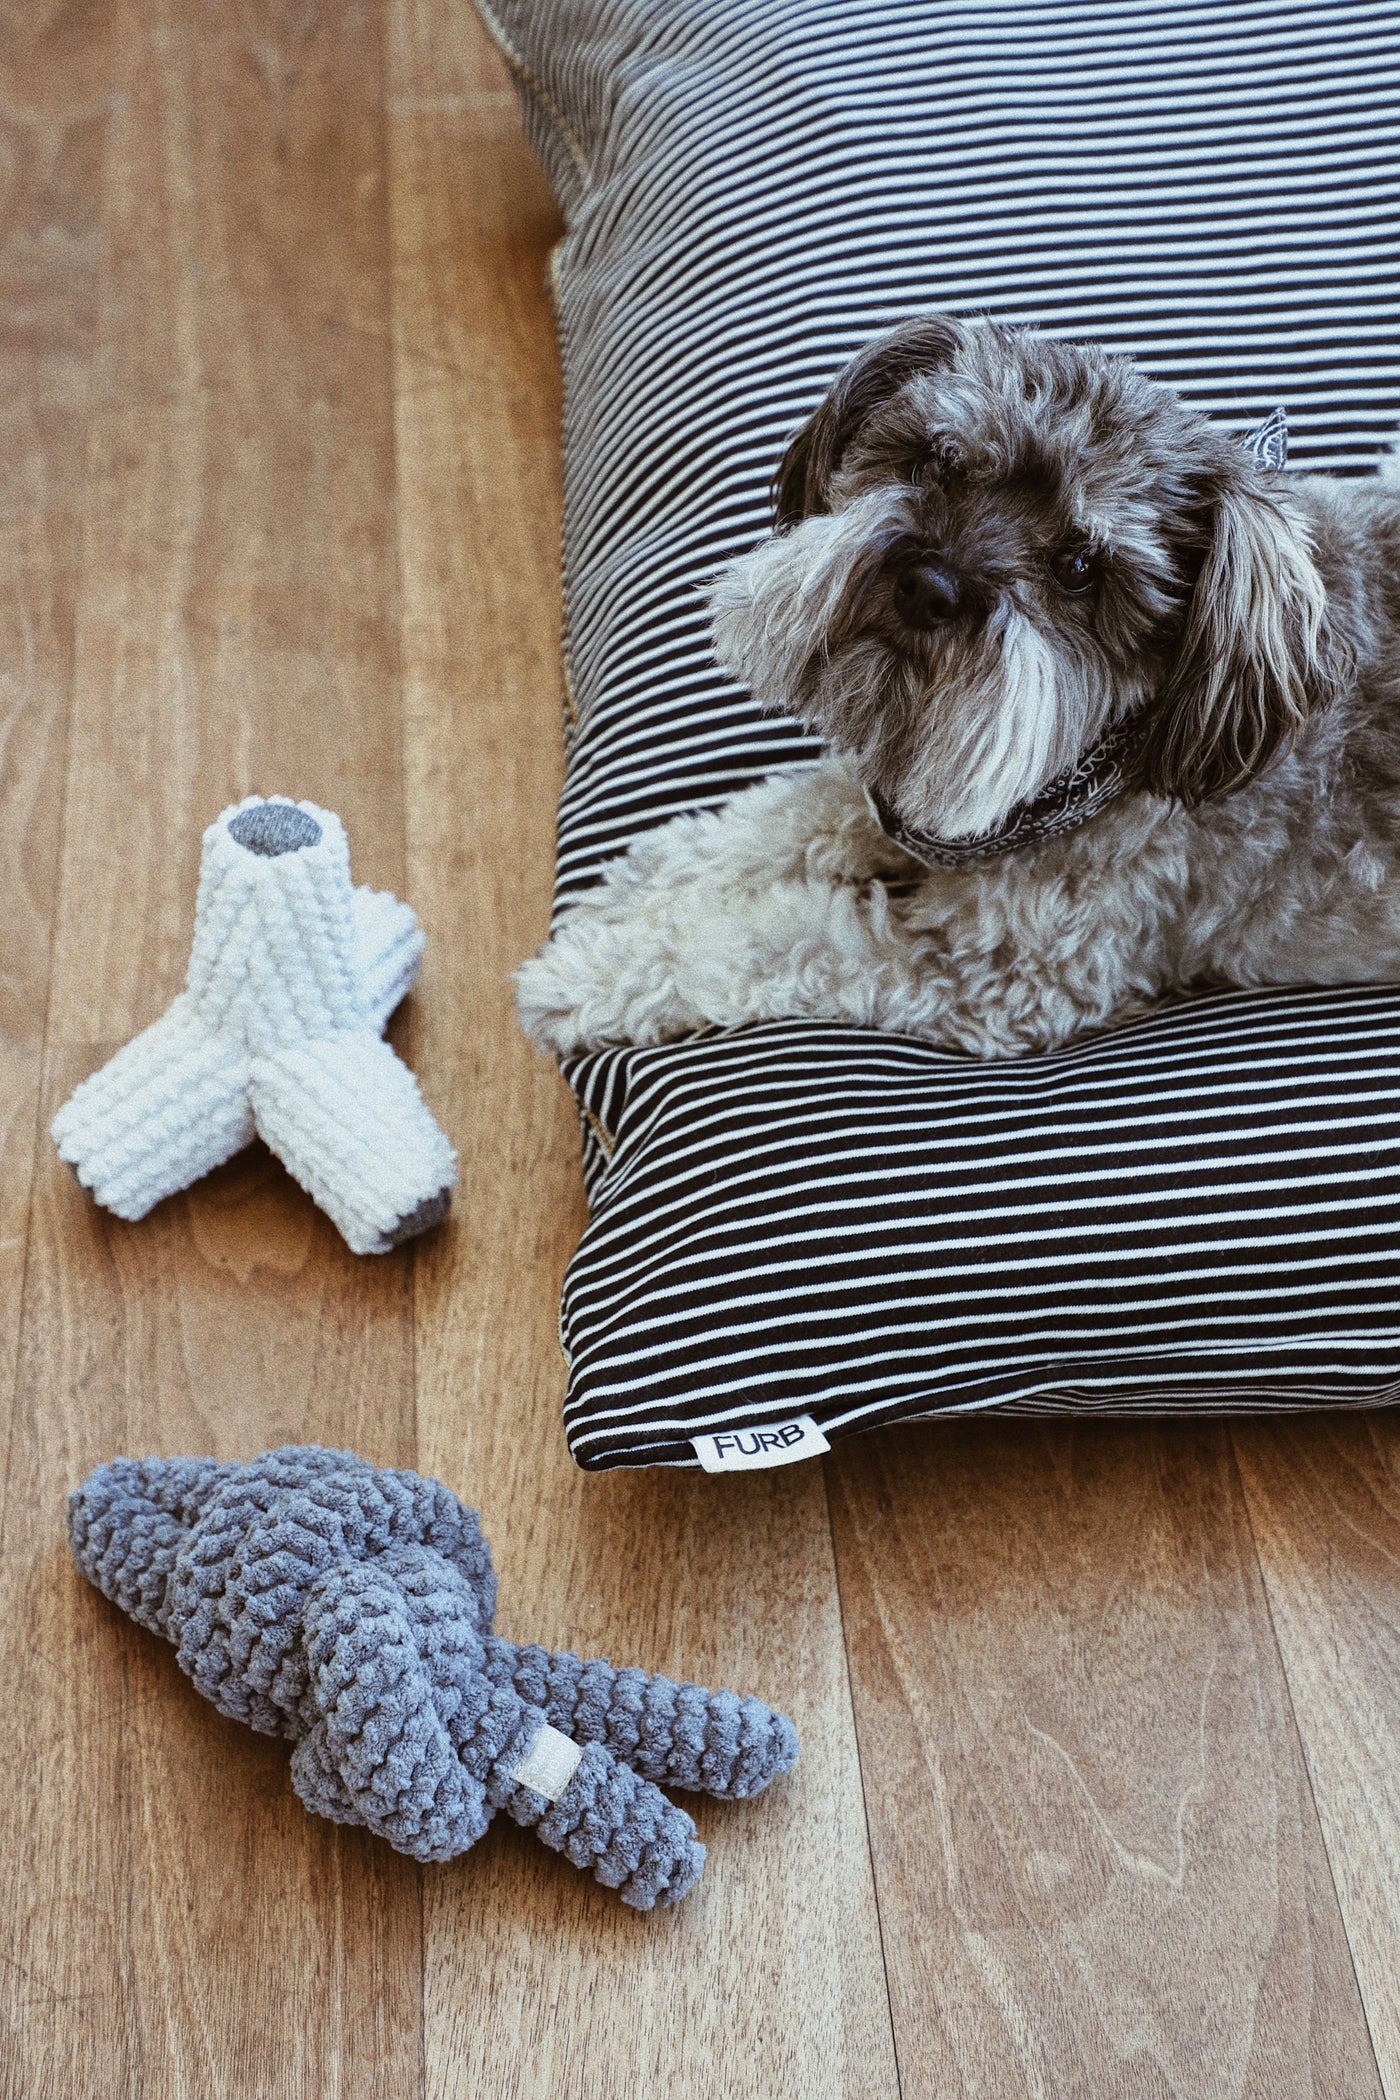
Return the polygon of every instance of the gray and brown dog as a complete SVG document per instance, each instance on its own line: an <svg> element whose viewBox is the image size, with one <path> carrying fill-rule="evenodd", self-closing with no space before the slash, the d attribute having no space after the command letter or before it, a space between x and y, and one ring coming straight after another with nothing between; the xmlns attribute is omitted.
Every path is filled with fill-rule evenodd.
<svg viewBox="0 0 1400 2100"><path fill-rule="evenodd" d="M991 1056L1047 1047L1190 987L1400 979L1400 485L1387 477L1345 482L1268 470L1241 444L1119 356L997 325L929 316L876 339L850 364L790 446L777 477L776 534L719 573L711 597L717 651L763 705L793 715L828 739L833 755L643 838L574 910L517 980L522 1017L534 1037L559 1053L764 1019L808 1015L913 1033Z"/></svg>

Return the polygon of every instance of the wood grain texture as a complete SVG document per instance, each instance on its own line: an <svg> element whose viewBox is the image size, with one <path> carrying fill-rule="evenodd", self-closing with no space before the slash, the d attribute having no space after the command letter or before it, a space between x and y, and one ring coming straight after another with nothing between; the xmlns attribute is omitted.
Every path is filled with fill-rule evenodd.
<svg viewBox="0 0 1400 2100"><path fill-rule="evenodd" d="M1388 2100L1400 2095L1400 1987L1395 1954L1400 1938L1400 1516L1400 1421L1391 1413L1235 1426L1234 1439L1258 1551L1335 1882Z"/></svg>
<svg viewBox="0 0 1400 2100"><path fill-rule="evenodd" d="M0 10L0 882L6 905L0 917L0 1406L3 1410L6 1493L0 1508L0 1656L13 1728L3 1758L5 1803L41 1773L59 1814L76 1824L93 1857L87 1893L105 1917L119 1901L101 1834L120 1811L120 1772L83 1771L80 1744L96 1718L96 1688L62 1668L18 1682L9 1669L16 1651L57 1662L45 1639L54 1613L33 1545L44 1516L16 1445L15 1386L51 962L90 400L101 253L101 171L106 123L103 73L111 58L107 11L42 5ZM92 2021L93 1988L86 1962L66 1945L91 1926L61 1878L48 1879L25 1819L5 1817L0 1914L0 2093L40 2092L25 2037ZM108 2022L102 2066L120 2081L126 2065L123 2034ZM42 1902L6 1899L44 1880Z"/></svg>
<svg viewBox="0 0 1400 2100"><path fill-rule="evenodd" d="M444 80L432 13L418 0L414 20L434 53L435 88L427 108L414 96L413 19L392 134L410 888L436 939L415 1037L419 1065L453 1126L473 1131L457 1225L424 1254L418 1274L419 1448L422 1462L482 1500L501 1572L501 1623L516 1634L759 1691L795 1711L807 1745L797 1775L755 1804L709 1806L697 1816L712 1853L704 1883L678 1913L639 1918L512 1829L424 1885L427 2094L607 2100L618 2094L892 2097L896 2088L823 1489L818 1471L738 1483L652 1475L580 1476L567 1457L558 1422L565 1375L555 1336L559 1277L582 1222L573 1109L555 1072L522 1041L510 1007L508 971L544 934L551 879L546 810L559 780L557 373L543 279L557 218L509 105L480 85L481 50L459 90Z"/></svg>
<svg viewBox="0 0 1400 2100"><path fill-rule="evenodd" d="M862 1438L829 1461L840 1572L904 2097L1024 2093L1055 2100L1276 2100L1380 2090L1224 1429L1006 1422Z"/></svg>
<svg viewBox="0 0 1400 2100"><path fill-rule="evenodd" d="M374 8L266 4L223 10L121 0L111 21L112 81L100 189L103 245L76 618L75 679L64 791L44 1116L116 1040L163 1008L184 975L201 829L227 800L257 785L311 794L345 813L360 876L401 884L403 853L381 18ZM351 1443L382 1461L414 1457L410 1257L358 1263L278 1166L255 1152L134 1227L97 1214L43 1138L30 1225L0 1587L0 1672L31 1726L0 1805L8 1982L16 1994L4 2091L26 2095L323 2095L413 2091L421 2074L418 1872L408 1861L306 1816L290 1791L284 1751L224 1722L181 1681L169 1649L125 1624L70 1568L62 1540L63 1492L118 1449L248 1453L289 1438Z"/></svg>
<svg viewBox="0 0 1400 2100"><path fill-rule="evenodd" d="M101 247L101 169L106 117L102 73L108 58L108 23L103 9L70 11L53 4L0 9L0 891L6 902L0 921L0 1397L6 1418L11 1401L49 980L62 807L63 763L73 665L74 617Z"/></svg>
<svg viewBox="0 0 1400 2100"><path fill-rule="evenodd" d="M123 0L116 37L123 65L106 166L105 270L62 886L66 934L56 956L51 1039L72 1044L119 1039L155 1016L182 975L202 829L227 800L252 790L311 793L342 814L354 846L356 879L391 887L403 880L391 375L387 325L387 211L382 146L382 20L372 1L250 0L226 10L161 0Z"/></svg>

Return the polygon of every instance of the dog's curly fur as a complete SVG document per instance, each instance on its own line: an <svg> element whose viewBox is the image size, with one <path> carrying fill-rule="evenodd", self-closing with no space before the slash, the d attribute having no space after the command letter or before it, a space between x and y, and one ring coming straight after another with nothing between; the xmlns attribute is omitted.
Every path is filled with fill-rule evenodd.
<svg viewBox="0 0 1400 2100"><path fill-rule="evenodd" d="M711 606L718 653L766 706L792 714L827 738L833 755L643 837L569 914L516 982L525 1027L556 1054L766 1019L809 1016L916 1034L987 1057L1047 1048L1193 987L1400 979L1400 486L1392 475L1350 482L1263 471L1240 444L1122 358L1021 330L933 316L883 335L853 360L791 445L777 476L777 533L716 578ZM925 868L896 847L873 816L867 786L913 831L982 836L1122 721L1136 725L1130 790L1074 832L960 869Z"/></svg>

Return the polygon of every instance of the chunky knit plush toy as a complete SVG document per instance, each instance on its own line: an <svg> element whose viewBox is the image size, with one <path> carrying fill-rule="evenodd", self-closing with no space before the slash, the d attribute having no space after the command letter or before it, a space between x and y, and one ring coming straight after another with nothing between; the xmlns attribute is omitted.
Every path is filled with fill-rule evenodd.
<svg viewBox="0 0 1400 2100"><path fill-rule="evenodd" d="M307 802L252 797L225 810L205 833L186 988L163 1015L76 1089L51 1126L60 1153L102 1206L133 1221L261 1136L330 1217L355 1253L383 1253L436 1222L448 1211L457 1171L454 1151L422 1100L416 1080L381 1036L389 1016L416 978L425 940L413 911L390 895L351 886L347 838L338 817Z"/></svg>
<svg viewBox="0 0 1400 2100"><path fill-rule="evenodd" d="M196 1459L119 1459L96 1469L69 1499L69 1542L80 1570L140 1624L175 1643L180 1666L223 1713L294 1740L292 1782L307 1807L340 1822L364 1824L421 1861L443 1861L471 1847L499 1807L640 1910L678 1900L698 1879L705 1855L690 1818L659 1791L659 1782L733 1799L754 1795L796 1760L794 1724L759 1701L505 1640L491 1634L497 1584L477 1515L440 1483L412 1472L375 1468L351 1452L290 1445L245 1464Z"/></svg>

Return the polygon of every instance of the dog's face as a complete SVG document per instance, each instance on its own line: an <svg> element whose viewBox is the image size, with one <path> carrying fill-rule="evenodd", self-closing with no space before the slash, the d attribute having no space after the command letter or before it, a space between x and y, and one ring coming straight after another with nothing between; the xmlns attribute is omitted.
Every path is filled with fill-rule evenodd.
<svg viewBox="0 0 1400 2100"><path fill-rule="evenodd" d="M1142 712L1142 784L1191 802L1242 784L1262 769L1326 692L1325 596L1304 532L1241 445L1119 357L1004 327L935 317L906 324L861 351L790 445L777 477L777 535L718 574L711 599L718 655L767 707L793 714L838 747L910 827L953 838L991 830L1129 712Z"/></svg>

